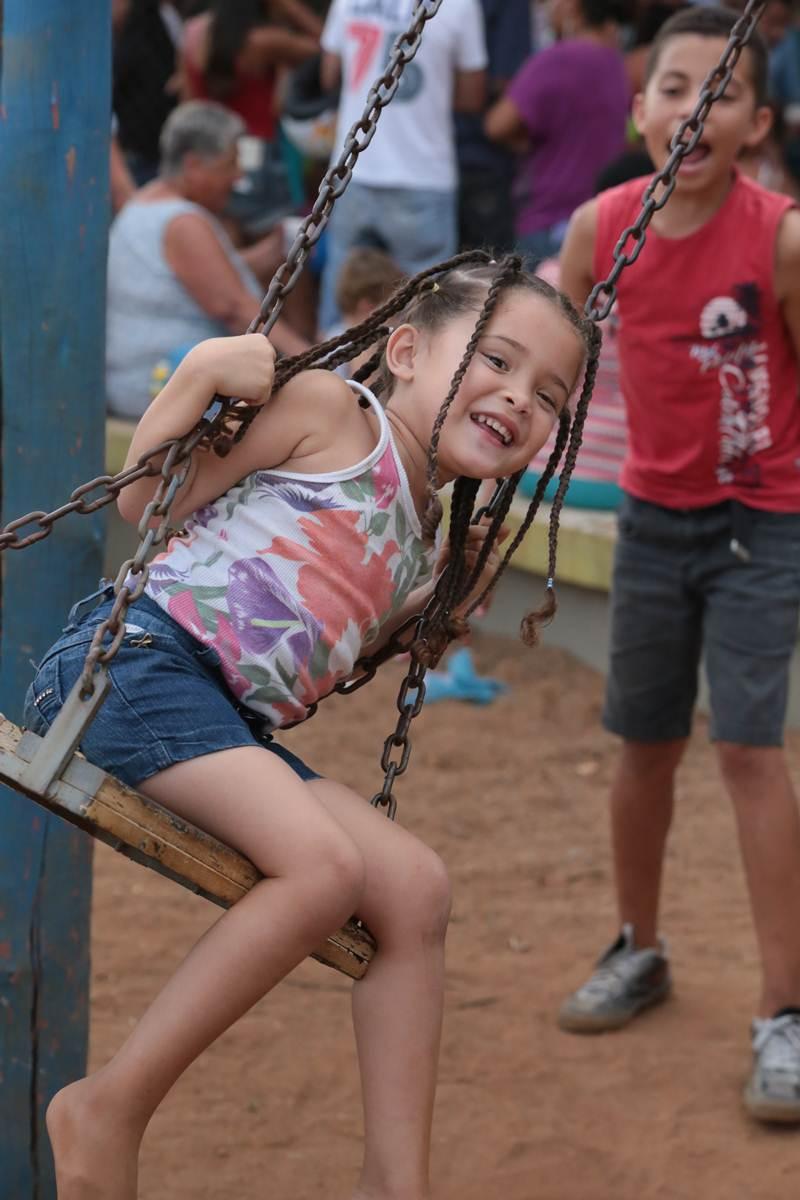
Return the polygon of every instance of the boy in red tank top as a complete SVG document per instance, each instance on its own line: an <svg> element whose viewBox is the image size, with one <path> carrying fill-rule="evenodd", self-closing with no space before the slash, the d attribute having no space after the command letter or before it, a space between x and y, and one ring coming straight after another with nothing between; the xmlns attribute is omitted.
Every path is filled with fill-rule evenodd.
<svg viewBox="0 0 800 1200"><path fill-rule="evenodd" d="M604 724L624 740L611 798L611 826L621 932L589 980L561 1006L560 1026L577 1033L618 1028L671 991L669 962L656 928L663 858L672 812L675 773L689 738L701 653L705 660L711 696L711 737L716 743L723 780L734 805L763 974L758 1014L752 1025L753 1064L743 1099L755 1118L800 1123L800 818L782 747L790 661L797 639L800 604L800 406L798 402L798 354L800 350L800 211L735 172L739 151L757 144L768 130L765 45L757 35L742 56L724 97L712 107L699 146L683 160L674 194L652 221L641 258L621 276L618 292L620 373L630 427L612 594L611 654ZM643 92L634 101L634 115L654 164L664 165L673 133L694 106L703 80L719 59L738 13L692 6L665 23L653 46ZM578 209L571 222L562 254L562 285L580 303L610 268L615 240L638 215L645 179L610 190Z"/></svg>

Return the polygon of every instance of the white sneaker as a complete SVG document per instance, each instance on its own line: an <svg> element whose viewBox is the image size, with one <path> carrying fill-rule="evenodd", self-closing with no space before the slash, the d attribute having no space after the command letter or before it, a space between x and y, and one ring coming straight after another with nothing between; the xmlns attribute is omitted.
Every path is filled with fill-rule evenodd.
<svg viewBox="0 0 800 1200"><path fill-rule="evenodd" d="M636 949L632 925L626 924L615 942L606 950L589 980L563 1003L557 1020L562 1029L572 1032L592 1033L617 1029L625 1025L641 1010L665 1000L671 991L671 980L666 946L662 941L660 951L652 948Z"/></svg>
<svg viewBox="0 0 800 1200"><path fill-rule="evenodd" d="M757 1018L752 1021L752 1044L754 1059L753 1069L744 1091L744 1104L750 1115L761 1121L800 1123L800 1008L780 1011L775 1017L766 1019Z"/></svg>

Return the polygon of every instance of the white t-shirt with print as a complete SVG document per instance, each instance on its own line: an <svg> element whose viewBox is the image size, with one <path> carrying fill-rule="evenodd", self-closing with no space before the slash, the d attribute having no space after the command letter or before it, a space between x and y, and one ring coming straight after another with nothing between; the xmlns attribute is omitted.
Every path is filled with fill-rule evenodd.
<svg viewBox="0 0 800 1200"><path fill-rule="evenodd" d="M453 120L453 97L456 72L482 70L488 65L480 0L443 0L437 14L425 24L417 56L406 65L397 93L381 113L376 135L357 162L353 176L361 183L380 187L411 187L447 191L456 188L457 173ZM346 133L361 115L369 89L383 71L398 34L408 28L416 0L333 0L322 36L323 49L342 58L342 84L335 157L339 154Z"/></svg>

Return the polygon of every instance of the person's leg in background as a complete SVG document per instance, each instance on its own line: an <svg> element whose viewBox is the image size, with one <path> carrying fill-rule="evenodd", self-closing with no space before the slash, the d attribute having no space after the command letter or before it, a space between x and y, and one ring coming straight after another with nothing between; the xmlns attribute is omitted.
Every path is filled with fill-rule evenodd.
<svg viewBox="0 0 800 1200"><path fill-rule="evenodd" d="M340 316L336 302L336 284L341 267L350 250L359 245L375 245L376 237L373 228L374 210L378 208L373 195L374 189L353 180L335 202L327 229L324 267L321 275L318 326L321 338L325 338L339 323Z"/></svg>
<svg viewBox="0 0 800 1200"><path fill-rule="evenodd" d="M375 228L389 255L405 273L412 275L451 257L457 252L457 191L401 188L373 188L375 206L371 214Z"/></svg>
<svg viewBox="0 0 800 1200"><path fill-rule="evenodd" d="M625 496L621 506L611 602L611 653L603 724L624 739L610 798L610 823L620 935L602 957L590 979L563 1003L558 1024L572 1032L593 1032L621 1028L639 1012L668 996L671 986L668 961L657 931L663 862L673 808L675 775L689 736L696 693L703 624L702 600L686 583L684 568L691 529L682 515Z"/></svg>
<svg viewBox="0 0 800 1200"><path fill-rule="evenodd" d="M716 744L722 776L733 804L762 970L761 988L753 1034L754 1065L745 1093L745 1105L755 1118L800 1123L800 814L783 747L790 664L796 647L800 606L800 516L794 514L752 513L746 538L749 561L742 562L724 550L706 565L710 576L706 656L712 703L711 735Z"/></svg>
<svg viewBox="0 0 800 1200"><path fill-rule="evenodd" d="M525 234L518 235L516 241L516 251L522 255L529 270L535 270L541 262L546 259L558 257L568 224L566 220L553 226Z"/></svg>

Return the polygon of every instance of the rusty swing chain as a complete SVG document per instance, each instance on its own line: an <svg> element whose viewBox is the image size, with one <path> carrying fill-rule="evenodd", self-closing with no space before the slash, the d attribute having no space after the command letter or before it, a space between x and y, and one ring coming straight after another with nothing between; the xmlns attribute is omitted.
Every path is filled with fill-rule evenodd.
<svg viewBox="0 0 800 1200"><path fill-rule="evenodd" d="M189 470L191 452L202 442L208 443L224 432L230 416L240 422L234 440L245 433L248 414L227 401L212 419L203 418L189 435L164 443L141 456L136 465L114 476L101 476L75 489L68 502L50 513L34 512L10 522L0 533L0 549L23 549L49 535L55 522L70 513L88 514L115 500L122 489L139 479L161 473L162 479L139 524L140 545L135 557L123 564L114 585L117 598L109 618L97 629L80 682L82 695L94 691L93 671L111 661L124 636L124 621L128 606L143 593L148 574L146 555L166 537L171 505ZM333 204L349 183L356 160L373 138L381 110L393 97L406 63L416 55L425 23L439 10L442 0L419 0L409 30L398 38L384 74L370 90L362 117L350 130L339 158L325 175L312 210L301 227L283 265L277 270L250 331L269 333L312 248L327 223ZM654 213L665 205L674 188L681 160L696 147L704 132L704 122L713 104L723 95L741 53L765 9L765 0L749 0L733 28L722 57L704 82L692 114L682 122L672 140L670 156L662 169L653 177L642 198L642 209L635 223L624 230L613 251L614 264L608 276L594 288L585 306L586 315L597 323L607 318L617 299L616 285L624 269L636 261L646 241L646 231ZM410 725L424 705L426 668L412 649L410 667L402 683L397 702L399 717L394 731L386 738L381 761L385 781L371 804L385 807L390 818L395 817L394 781L407 770L411 752ZM379 663L409 648L405 635L413 629L415 640L424 636L426 622L439 603L436 592L423 613L404 622L375 657L357 664L364 672L352 682L340 681L333 690L347 695L373 678ZM31 523L40 527L22 538L16 532ZM108 631L114 638L105 652L101 642ZM132 574L140 576L132 591L127 582ZM160 468L152 461L167 452ZM99 497L88 499L92 491L105 489ZM635 244L629 252L625 248L632 237Z"/></svg>

